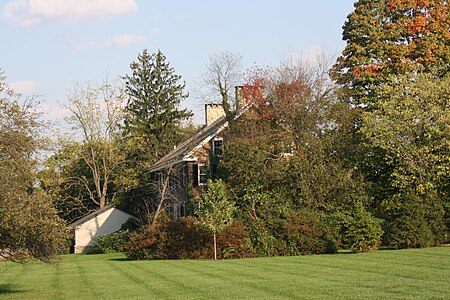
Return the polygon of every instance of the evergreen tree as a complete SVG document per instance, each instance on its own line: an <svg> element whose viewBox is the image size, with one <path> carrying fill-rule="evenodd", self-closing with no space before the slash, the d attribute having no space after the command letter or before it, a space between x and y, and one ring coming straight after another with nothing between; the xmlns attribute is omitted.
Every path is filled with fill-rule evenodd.
<svg viewBox="0 0 450 300"><path fill-rule="evenodd" d="M147 147L146 151L150 150L154 161L166 154L179 140L180 134L178 124L192 116L192 113L186 109L179 109L179 105L186 96L183 92L185 84L180 83L181 78L169 64L164 55L160 50L156 53L150 55L146 49L142 53L138 55L138 61L131 64L132 74L124 76L126 81L125 86L129 99L126 107L125 128L125 134L131 137L141 138Z"/></svg>
<svg viewBox="0 0 450 300"><path fill-rule="evenodd" d="M343 38L347 43L346 47L332 70L332 75L337 82L345 87L354 104L362 104L369 107L378 101L373 88L386 80L389 75L396 74L402 74L408 71L421 69L426 70L439 69L440 74L445 74L450 68L450 37L448 29L450 25L450 16L448 2L443 0L360 0L355 3L355 10L349 14L347 22L343 25Z"/></svg>
<svg viewBox="0 0 450 300"><path fill-rule="evenodd" d="M179 109L180 102L187 97L184 93L185 84L180 82L181 78L169 64L161 51L150 55L145 49L130 66L132 73L125 76L125 91L129 98L125 108L124 129L124 138L122 148L127 163L123 165L121 176L115 181L125 193L124 198L128 204L130 210L138 214L148 214L154 212L156 208L153 202L149 200L152 193L152 189L149 184L150 180L149 168L157 161L171 150L181 141L184 132L182 128L181 123L191 117L192 113L186 109Z"/></svg>

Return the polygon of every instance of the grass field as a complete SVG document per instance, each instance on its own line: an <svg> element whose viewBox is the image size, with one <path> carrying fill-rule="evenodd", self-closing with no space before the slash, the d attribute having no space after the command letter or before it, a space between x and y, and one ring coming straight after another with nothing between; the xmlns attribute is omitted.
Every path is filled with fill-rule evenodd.
<svg viewBox="0 0 450 300"><path fill-rule="evenodd" d="M450 247L433 248L408 250L386 250L365 254L347 254L266 258L214 261L197 260L185 261L127 261L122 254L100 255L71 255L63 256L61 261L56 267L34 262L24 265L0 262L0 299L228 299L396 299L450 299Z"/></svg>

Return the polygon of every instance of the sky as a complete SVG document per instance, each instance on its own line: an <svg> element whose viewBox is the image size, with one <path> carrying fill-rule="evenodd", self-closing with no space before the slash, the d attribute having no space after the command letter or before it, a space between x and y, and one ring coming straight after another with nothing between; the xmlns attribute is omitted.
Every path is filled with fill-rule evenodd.
<svg viewBox="0 0 450 300"><path fill-rule="evenodd" d="M342 28L347 16L353 9L353 0L231 0L225 1L203 0L0 0L0 66L12 87L23 94L40 93L43 100L42 106L50 120L59 120L68 113L60 106L67 101L68 92L76 82L101 82L105 77L114 78L130 73L130 65L144 49L154 53L159 49L164 53L170 64L186 83L186 91L192 95L181 105L193 110L195 123L201 123L203 119L202 101L192 96L211 55L226 51L242 55L244 69L255 65L276 67L289 55L306 55L319 47L337 55L343 50L345 44L342 40Z"/></svg>

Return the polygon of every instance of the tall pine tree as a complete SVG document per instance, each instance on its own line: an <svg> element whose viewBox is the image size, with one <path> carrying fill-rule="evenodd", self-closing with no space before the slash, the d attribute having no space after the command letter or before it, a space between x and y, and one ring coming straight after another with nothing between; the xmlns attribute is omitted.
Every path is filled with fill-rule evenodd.
<svg viewBox="0 0 450 300"><path fill-rule="evenodd" d="M153 201L150 176L148 171L152 165L171 150L182 139L182 130L181 123L191 117L192 113L188 110L178 108L182 100L186 98L184 91L185 84L181 82L181 78L169 64L161 51L151 54L145 49L130 66L132 73L125 76L125 91L129 98L125 108L123 149L126 159L121 175L117 182L121 189L125 191L123 197L130 210L138 214L148 214L155 210Z"/></svg>
<svg viewBox="0 0 450 300"><path fill-rule="evenodd" d="M126 107L125 128L125 134L132 137L141 138L147 147L147 151L150 151L154 161L160 158L168 152L179 140L180 135L179 128L179 123L192 116L192 113L186 109L180 110L179 106L181 102L186 96L183 92L185 84L180 82L181 78L169 64L164 55L159 49L157 53L151 54L145 49L142 53L138 55L138 60L130 65L133 74L124 76L126 81L125 86L129 99Z"/></svg>

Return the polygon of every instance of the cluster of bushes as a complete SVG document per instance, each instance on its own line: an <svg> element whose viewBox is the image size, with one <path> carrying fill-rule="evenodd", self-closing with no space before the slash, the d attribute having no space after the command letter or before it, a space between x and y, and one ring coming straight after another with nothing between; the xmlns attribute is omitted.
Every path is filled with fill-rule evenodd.
<svg viewBox="0 0 450 300"><path fill-rule="evenodd" d="M190 216L176 220L170 220L166 218L162 218L158 224L146 226L132 233L129 241L124 245L125 253L130 259L210 259L214 257L213 240L212 234L204 230L197 225L195 217ZM249 237L248 230L244 224L240 221L235 221L221 233L217 237L218 258L238 258L253 257L254 253L249 243Z"/></svg>
<svg viewBox="0 0 450 300"><path fill-rule="evenodd" d="M119 231L108 234L103 235L95 238L95 244L89 253L94 254L114 253L117 252L124 252L124 245L129 241L130 235L130 230L119 230Z"/></svg>
<svg viewBox="0 0 450 300"><path fill-rule="evenodd" d="M309 254L335 253L339 246L347 247L356 252L370 251L379 248L382 232L380 220L376 219L361 206L357 206L351 213L337 217L330 217L305 211L291 212L275 224L263 223L255 223L248 225L239 220L235 221L217 236L218 258L245 258L259 256L300 255ZM190 216L176 220L171 220L165 216L157 224L143 227L136 231L131 233L129 240L123 247L124 251L128 258L141 260L146 259L212 259L214 255L213 240L212 234L199 227L194 216Z"/></svg>

